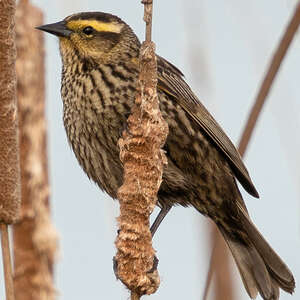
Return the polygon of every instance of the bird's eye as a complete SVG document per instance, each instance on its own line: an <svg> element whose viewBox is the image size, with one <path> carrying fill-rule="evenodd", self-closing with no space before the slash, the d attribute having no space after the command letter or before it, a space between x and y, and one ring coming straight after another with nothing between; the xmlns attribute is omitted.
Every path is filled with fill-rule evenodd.
<svg viewBox="0 0 300 300"><path fill-rule="evenodd" d="M94 31L93 27L89 26L88 26L83 29L83 33L87 35L91 35Z"/></svg>

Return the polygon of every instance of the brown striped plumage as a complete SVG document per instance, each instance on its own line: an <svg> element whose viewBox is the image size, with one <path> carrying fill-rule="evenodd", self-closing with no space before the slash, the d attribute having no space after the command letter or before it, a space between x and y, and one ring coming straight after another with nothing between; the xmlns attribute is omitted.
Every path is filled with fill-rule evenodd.
<svg viewBox="0 0 300 300"><path fill-rule="evenodd" d="M235 180L236 177L246 190L257 198L258 194L236 149L221 128L204 107L183 79L183 74L175 67L158 55L158 92L161 111L169 126L169 134L165 147L168 159L168 165L164 171L162 184L158 194L159 205L166 214L172 205L193 206L200 212L210 217L217 225L224 237L235 259L247 291L251 298L255 298L258 291L264 299L279 299L279 287L292 294L295 285L293 276L287 267L262 237L251 221ZM130 27L117 17L109 14L95 12L75 14L58 23L41 26L39 29L52 33L60 37L60 48L63 64L61 93L64 105L64 123L69 141L80 164L88 176L113 198L116 198L116 193L122 182L123 169L119 157L119 150L117 142L124 127L135 97L138 77L138 60L140 43Z"/></svg>

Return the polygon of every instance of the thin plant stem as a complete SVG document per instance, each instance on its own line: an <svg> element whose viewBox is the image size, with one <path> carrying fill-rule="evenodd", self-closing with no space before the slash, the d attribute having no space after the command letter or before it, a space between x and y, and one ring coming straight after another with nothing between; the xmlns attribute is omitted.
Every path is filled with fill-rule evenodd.
<svg viewBox="0 0 300 300"><path fill-rule="evenodd" d="M141 2L144 4L144 20L146 23L145 40L147 42L151 42L152 36L152 19L153 5L153 1L151 0L145 0Z"/></svg>
<svg viewBox="0 0 300 300"><path fill-rule="evenodd" d="M1 235L2 254L3 260L4 274L5 282L5 286L6 296L7 300L15 300L14 293L13 279L12 268L11 258L10 251L9 238L8 229L8 225L2 223L1 225L0 223Z"/></svg>
<svg viewBox="0 0 300 300"><path fill-rule="evenodd" d="M293 15L279 44L273 57L271 63L265 76L263 80L260 88L249 116L241 138L240 140L238 150L243 157L247 148L247 147L252 135L259 116L264 104L271 89L272 85L284 58L298 28L300 23L300 3L297 5Z"/></svg>
<svg viewBox="0 0 300 300"><path fill-rule="evenodd" d="M140 299L140 295L134 291L131 291L131 300L139 300Z"/></svg>

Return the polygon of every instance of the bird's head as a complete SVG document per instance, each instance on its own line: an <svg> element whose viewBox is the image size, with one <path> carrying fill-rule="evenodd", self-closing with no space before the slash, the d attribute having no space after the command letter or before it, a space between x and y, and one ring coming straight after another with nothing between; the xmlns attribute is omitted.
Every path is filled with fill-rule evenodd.
<svg viewBox="0 0 300 300"><path fill-rule="evenodd" d="M118 17L110 14L99 12L86 12L82 13L78 13L67 17L62 21L37 27L39 29L55 35L59 37L61 54L64 61L70 57L77 55L83 58L87 58L92 59L98 62L108 63L113 61L120 57L125 58L124 56L132 57L138 55L139 46L140 44L136 36L129 26Z"/></svg>

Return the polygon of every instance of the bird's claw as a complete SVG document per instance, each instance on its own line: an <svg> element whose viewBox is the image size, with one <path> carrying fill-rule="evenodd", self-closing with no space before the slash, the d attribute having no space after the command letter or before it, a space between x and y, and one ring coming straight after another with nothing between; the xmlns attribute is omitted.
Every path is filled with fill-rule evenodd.
<svg viewBox="0 0 300 300"><path fill-rule="evenodd" d="M154 256L153 260L153 264L152 268L146 273L154 273L157 269L159 261L159 259L155 256ZM118 275L118 263L115 256L114 258L113 256L113 269L115 276L117 280L120 279Z"/></svg>
<svg viewBox="0 0 300 300"><path fill-rule="evenodd" d="M118 272L118 263L115 256L113 258L113 269L115 276L117 280L119 279Z"/></svg>
<svg viewBox="0 0 300 300"><path fill-rule="evenodd" d="M156 256L155 254L153 260L153 264L152 268L146 273L154 273L157 269L159 261L159 260Z"/></svg>

